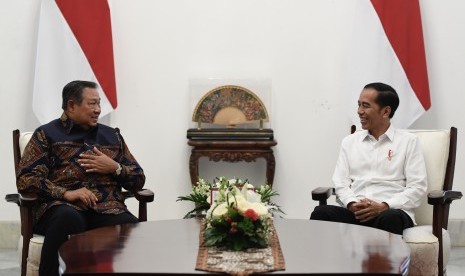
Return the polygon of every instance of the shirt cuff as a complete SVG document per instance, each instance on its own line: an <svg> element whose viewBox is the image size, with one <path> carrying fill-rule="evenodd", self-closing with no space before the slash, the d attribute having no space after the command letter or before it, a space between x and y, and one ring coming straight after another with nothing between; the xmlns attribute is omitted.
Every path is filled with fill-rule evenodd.
<svg viewBox="0 0 465 276"><path fill-rule="evenodd" d="M54 199L63 200L64 198L64 193L68 190L62 187L54 187L52 191L52 194L51 194Z"/></svg>
<svg viewBox="0 0 465 276"><path fill-rule="evenodd" d="M350 198L342 199L341 200L341 201L344 205L345 208L347 208L349 203L354 202L358 202L359 200L355 197L348 197Z"/></svg>

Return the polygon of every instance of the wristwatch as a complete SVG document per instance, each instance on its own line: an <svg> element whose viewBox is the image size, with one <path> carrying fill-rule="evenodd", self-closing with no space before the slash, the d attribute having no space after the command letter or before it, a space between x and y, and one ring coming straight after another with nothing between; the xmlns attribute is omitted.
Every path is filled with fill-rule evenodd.
<svg viewBox="0 0 465 276"><path fill-rule="evenodd" d="M121 174L122 168L121 164L118 163L118 167L115 172L116 176L119 176Z"/></svg>

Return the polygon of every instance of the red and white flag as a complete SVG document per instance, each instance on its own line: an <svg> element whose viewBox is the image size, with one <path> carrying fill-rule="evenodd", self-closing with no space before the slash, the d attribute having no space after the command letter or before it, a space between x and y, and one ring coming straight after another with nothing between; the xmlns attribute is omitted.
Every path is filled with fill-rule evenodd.
<svg viewBox="0 0 465 276"><path fill-rule="evenodd" d="M392 86L399 93L400 103L392 121L397 128L407 128L425 112L431 105L424 45L419 0L366 0L364 1L356 1L357 10L353 32L351 39L353 44L348 54L349 58L349 72L347 76L349 103L353 103L349 114L353 123L360 126L359 118L356 112L356 104L363 86L372 82L383 82Z"/></svg>
<svg viewBox="0 0 465 276"><path fill-rule="evenodd" d="M107 114L117 107L117 101L110 10L107 0L43 0L41 4L39 24L33 93L33 110L40 123L46 123L61 116L62 89L69 82L75 80L90 80L98 83L100 87L99 91L101 99L101 117Z"/></svg>

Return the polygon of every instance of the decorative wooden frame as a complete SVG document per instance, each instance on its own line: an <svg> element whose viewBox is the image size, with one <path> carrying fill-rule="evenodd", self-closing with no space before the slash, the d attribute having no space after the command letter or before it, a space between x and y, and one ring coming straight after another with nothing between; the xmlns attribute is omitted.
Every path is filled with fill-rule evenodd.
<svg viewBox="0 0 465 276"><path fill-rule="evenodd" d="M258 96L248 89L237 85L228 85L215 88L211 90L200 99L193 112L192 121L200 123L205 123L229 125L244 124L248 123L269 121L268 113L265 106ZM220 114L225 118L219 119Z"/></svg>

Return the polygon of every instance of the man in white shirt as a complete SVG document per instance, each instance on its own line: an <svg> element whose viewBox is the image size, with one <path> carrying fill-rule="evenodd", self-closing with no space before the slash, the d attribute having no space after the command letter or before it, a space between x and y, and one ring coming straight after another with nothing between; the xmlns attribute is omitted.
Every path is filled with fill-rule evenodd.
<svg viewBox="0 0 465 276"><path fill-rule="evenodd" d="M404 229L411 227L415 224L413 209L419 206L421 198L425 196L427 185L427 178L424 160L418 138L413 134L394 128L390 121L399 105L399 99L395 90L389 85L382 83L370 83L365 86L360 95L358 102L358 113L363 130L348 136L343 139L336 167L333 176L333 181L338 202L341 206L324 205L316 207L312 213L310 219L342 222L374 227L401 235Z"/></svg>

